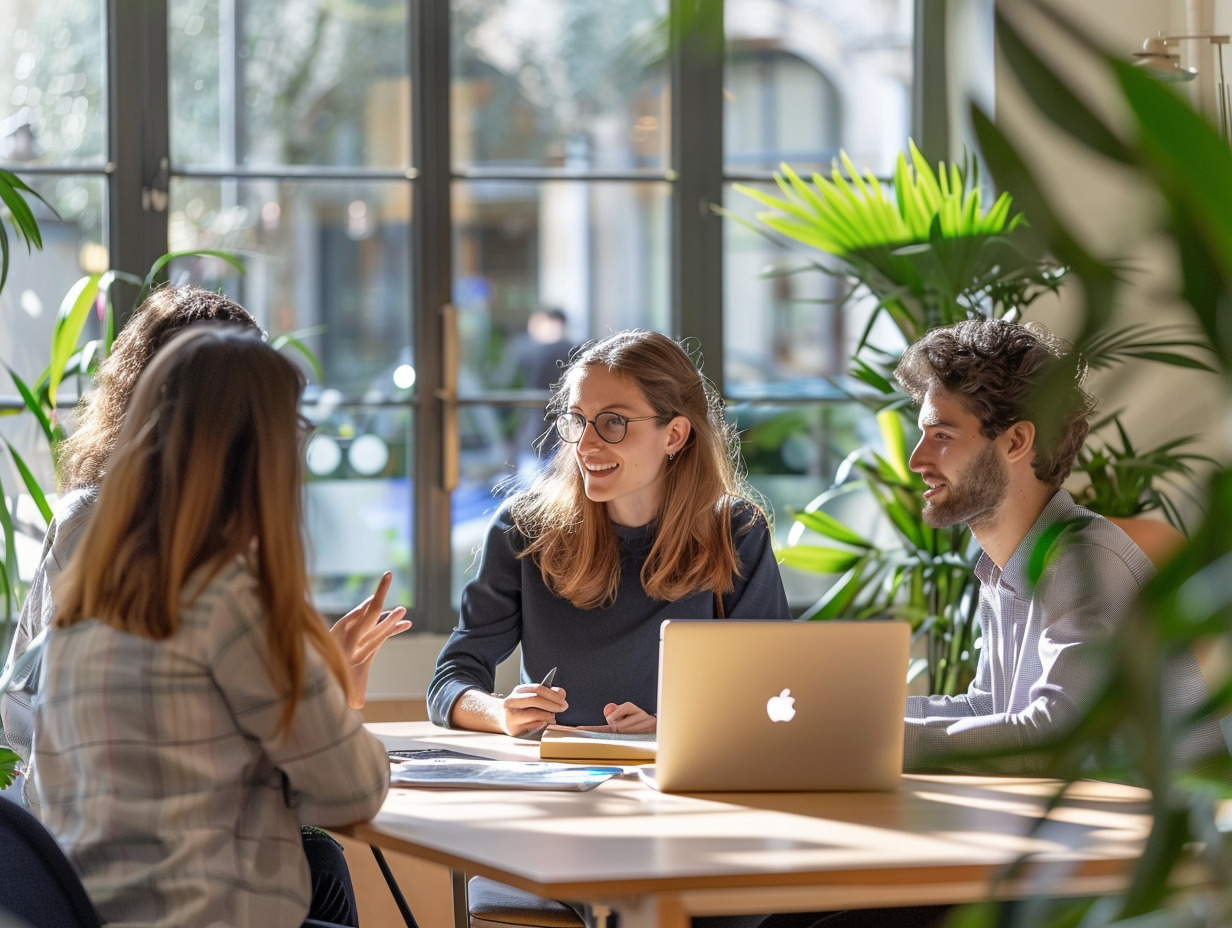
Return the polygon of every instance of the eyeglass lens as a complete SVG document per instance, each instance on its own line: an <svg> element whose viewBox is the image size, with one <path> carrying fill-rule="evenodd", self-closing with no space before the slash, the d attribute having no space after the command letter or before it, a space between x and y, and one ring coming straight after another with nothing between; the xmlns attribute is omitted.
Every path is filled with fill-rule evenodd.
<svg viewBox="0 0 1232 928"><path fill-rule="evenodd" d="M621 415L610 412L601 413L593 420L588 420L580 413L572 412L561 415L556 421L557 430L563 440L573 443L580 441L588 423L593 424L600 438L609 443L618 443L625 437L627 429L627 420Z"/></svg>

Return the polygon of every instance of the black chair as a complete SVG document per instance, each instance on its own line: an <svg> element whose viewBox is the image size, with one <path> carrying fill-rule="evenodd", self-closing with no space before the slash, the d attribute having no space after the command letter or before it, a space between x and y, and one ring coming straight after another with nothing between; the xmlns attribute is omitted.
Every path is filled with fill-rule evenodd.
<svg viewBox="0 0 1232 928"><path fill-rule="evenodd" d="M85 892L78 875L50 834L37 819L16 802L0 797L0 914L12 915L34 928L102 928L102 922ZM344 928L338 925L309 919L304 928Z"/></svg>
<svg viewBox="0 0 1232 928"><path fill-rule="evenodd" d="M0 909L26 922L33 928L101 928L101 921L85 892L79 877L52 837L36 818L15 802L0 797Z"/></svg>
<svg viewBox="0 0 1232 928"><path fill-rule="evenodd" d="M585 923L572 908L559 901L543 898L526 891L476 875L468 881L468 908L470 928L585 928Z"/></svg>

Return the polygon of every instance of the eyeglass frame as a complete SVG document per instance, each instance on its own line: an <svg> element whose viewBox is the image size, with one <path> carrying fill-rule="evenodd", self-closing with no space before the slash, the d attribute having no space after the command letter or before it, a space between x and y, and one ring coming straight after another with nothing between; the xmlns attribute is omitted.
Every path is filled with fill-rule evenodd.
<svg viewBox="0 0 1232 928"><path fill-rule="evenodd" d="M579 444L584 437L587 426L593 426L595 434L603 441L608 444L620 444L627 436L629 423L654 419L663 420L670 420L672 416L654 415L639 417L629 417L613 411L605 411L598 413L594 419L588 419L580 412L570 411L559 414L553 422L553 426L559 438L563 441L570 444ZM601 431L597 420L602 416L614 417L624 423L624 431L619 439L611 440L605 437ZM570 439L561 433L561 422L565 419L576 423L578 419L582 419L583 427L576 439Z"/></svg>

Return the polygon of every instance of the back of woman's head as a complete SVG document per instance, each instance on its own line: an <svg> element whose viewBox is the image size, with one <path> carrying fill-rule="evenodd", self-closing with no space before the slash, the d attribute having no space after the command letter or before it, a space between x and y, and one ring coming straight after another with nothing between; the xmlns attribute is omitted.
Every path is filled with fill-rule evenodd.
<svg viewBox="0 0 1232 928"><path fill-rule="evenodd" d="M662 425L680 415L690 420L690 435L683 447L666 463L655 544L643 572L643 587L654 597L673 600L697 589L729 588L736 558L726 531L730 495L751 495L742 477L738 445L733 428L725 421L722 401L684 346L664 334L647 330L626 330L584 345L573 357L560 380L554 386L548 408L549 418L569 411L585 371L599 365L636 385ZM540 479L514 505L515 525L532 540L527 553L535 558L551 588L578 606L591 607L612 600L620 576L617 540L603 504L588 500L574 454L576 446L561 442Z"/></svg>
<svg viewBox="0 0 1232 928"><path fill-rule="evenodd" d="M304 636L322 642L325 626L308 604L300 509L300 432L297 405L304 381L298 369L252 331L207 323L180 332L155 357L138 381L89 525L57 597L57 625L93 618L133 634L160 640L176 634L179 612L195 572L202 581L238 558L248 558L268 614L273 678L298 693L302 676ZM341 679L341 656L318 644Z"/></svg>
<svg viewBox="0 0 1232 928"><path fill-rule="evenodd" d="M221 550L228 554L245 552L252 539L274 538L280 551L290 537L299 538L300 463L300 433L297 407L304 380L297 368L252 331L203 323L177 334L154 359L138 383L113 459L117 472L114 480L103 483L139 493L163 537L162 557L192 570Z"/></svg>
<svg viewBox="0 0 1232 928"><path fill-rule="evenodd" d="M248 311L223 295L195 286L162 287L152 292L124 326L95 376L94 391L80 402L75 433L62 445L60 487L64 492L101 483L139 377L158 351L183 329L197 322L210 321L230 324L258 333L261 329Z"/></svg>

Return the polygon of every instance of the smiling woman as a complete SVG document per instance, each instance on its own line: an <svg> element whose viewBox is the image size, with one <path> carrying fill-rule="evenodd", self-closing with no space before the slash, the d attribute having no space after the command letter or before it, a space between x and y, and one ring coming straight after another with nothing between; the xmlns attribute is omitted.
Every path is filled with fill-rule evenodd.
<svg viewBox="0 0 1232 928"><path fill-rule="evenodd" d="M582 347L556 385L548 407L561 440L537 482L505 504L490 525L477 576L463 592L460 622L440 656L428 696L432 720L449 726L521 734L551 722L628 732L656 729L659 627L664 619L731 617L789 620L790 615L770 540L768 519L744 486L735 437L722 415L722 403L682 345L657 332L632 329ZM505 696L492 695L495 666L521 644L521 683ZM559 667L558 687L536 683L550 667Z"/></svg>
<svg viewBox="0 0 1232 928"><path fill-rule="evenodd" d="M691 425L688 416L645 412L649 405L635 381L599 365L580 368L574 381L571 411L557 417L557 430L563 439L572 444L586 496L590 501L606 503L607 515L617 524L633 527L645 525L655 517L662 495L667 470L690 437ZM644 427L629 431L629 424L646 423Z"/></svg>

